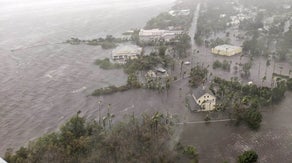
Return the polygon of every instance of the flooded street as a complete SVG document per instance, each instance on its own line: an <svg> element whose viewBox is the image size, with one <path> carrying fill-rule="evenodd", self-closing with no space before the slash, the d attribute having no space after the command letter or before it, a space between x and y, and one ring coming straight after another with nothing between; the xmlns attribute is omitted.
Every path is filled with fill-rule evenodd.
<svg viewBox="0 0 292 163"><path fill-rule="evenodd" d="M15 148L24 145L29 141L42 135L47 132L54 131L69 118L79 110L89 116L91 112L95 111L97 106L97 99L92 97L87 97L94 89L110 85L121 85L125 83L127 77L121 70L105 71L100 69L92 63L96 60L94 59L109 57L111 51L104 51L100 47L80 45L81 46L75 46L64 44L56 44L64 41L72 37L87 38L95 38L109 34L117 35L131 28L143 27L147 20L161 12L167 10L172 5L172 1L165 0L157 2L156 0L144 1L138 0L99 0L95 1L87 0L42 1L32 0L19 1L13 0L0 0L0 81L1 85L0 90L0 155L3 155L6 149L10 147Z"/></svg>
<svg viewBox="0 0 292 163"><path fill-rule="evenodd" d="M292 94L288 93L285 100L277 106L263 109L263 121L260 130L256 132L252 131L243 125L237 127L229 123L231 122L222 122L206 124L189 124L184 126L184 130L181 136L183 144L191 144L197 147L198 151L200 154L200 162L205 163L222 162L226 160L230 162L236 162L235 157L241 154L243 151L252 149L258 152L259 158L259 162L264 163L270 163L274 162L285 163L291 162L292 158L292 118L291 120L292 111L291 107L292 103L291 98Z"/></svg>

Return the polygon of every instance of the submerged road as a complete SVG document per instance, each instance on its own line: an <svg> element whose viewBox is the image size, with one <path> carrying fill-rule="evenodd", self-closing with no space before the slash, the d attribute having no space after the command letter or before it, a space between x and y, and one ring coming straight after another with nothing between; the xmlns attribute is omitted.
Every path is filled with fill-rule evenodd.
<svg viewBox="0 0 292 163"><path fill-rule="evenodd" d="M190 27L189 34L190 38L191 36L191 40L192 52L193 52L195 48L195 45L194 36L197 31L197 25L200 11L201 5L202 4L198 3L197 6L196 10L195 10L193 19L191 29Z"/></svg>

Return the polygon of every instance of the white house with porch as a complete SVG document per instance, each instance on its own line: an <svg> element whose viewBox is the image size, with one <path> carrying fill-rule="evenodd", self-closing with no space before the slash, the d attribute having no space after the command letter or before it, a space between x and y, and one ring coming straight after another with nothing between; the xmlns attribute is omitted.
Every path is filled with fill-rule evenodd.
<svg viewBox="0 0 292 163"><path fill-rule="evenodd" d="M193 93L192 96L196 103L200 108L199 107L198 111L211 111L215 109L216 107L216 96L212 93L208 91L204 91L206 90L203 88L198 88L198 89L194 91L194 95Z"/></svg>

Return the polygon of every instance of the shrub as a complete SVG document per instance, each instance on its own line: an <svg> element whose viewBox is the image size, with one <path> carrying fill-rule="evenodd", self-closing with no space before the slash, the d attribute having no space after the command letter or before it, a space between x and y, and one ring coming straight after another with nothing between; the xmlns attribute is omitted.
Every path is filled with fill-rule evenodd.
<svg viewBox="0 0 292 163"><path fill-rule="evenodd" d="M258 156L256 152L252 150L248 151L246 151L241 155L238 157L238 162L241 163L255 163L257 162Z"/></svg>

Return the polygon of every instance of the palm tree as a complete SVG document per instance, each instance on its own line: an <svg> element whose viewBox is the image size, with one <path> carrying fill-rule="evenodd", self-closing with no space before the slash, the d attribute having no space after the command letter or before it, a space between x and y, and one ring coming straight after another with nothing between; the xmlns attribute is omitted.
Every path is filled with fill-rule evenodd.
<svg viewBox="0 0 292 163"><path fill-rule="evenodd" d="M171 82L170 84L171 80L170 77L167 77L165 83L166 90L167 92L167 96L168 94L168 89L169 91L170 87Z"/></svg>
<svg viewBox="0 0 292 163"><path fill-rule="evenodd" d="M282 66L278 67L280 68L280 75L282 75L283 66L282 68Z"/></svg>
<svg viewBox="0 0 292 163"><path fill-rule="evenodd" d="M265 75L262 79L262 88L263 86L264 81L266 81L266 77Z"/></svg>
<svg viewBox="0 0 292 163"><path fill-rule="evenodd" d="M181 61L180 67L181 65L180 70L180 76L181 78L183 67L183 65L184 61Z"/></svg>
<svg viewBox="0 0 292 163"><path fill-rule="evenodd" d="M271 62L270 64L270 60L269 58L266 62L265 77L267 74L267 68L270 66Z"/></svg>
<svg viewBox="0 0 292 163"><path fill-rule="evenodd" d="M99 117L98 122L100 126L101 120L101 101L99 99L98 104L98 113Z"/></svg>
<svg viewBox="0 0 292 163"><path fill-rule="evenodd" d="M152 122L152 126L154 126L155 134L157 134L158 125L158 121L159 123L163 118L163 114L162 114L158 112L157 112L152 116L151 120Z"/></svg>
<svg viewBox="0 0 292 163"><path fill-rule="evenodd" d="M108 104L108 111L106 116L104 117L103 118L103 125L105 128L108 123L109 130L110 128L111 130L112 120L112 119L114 116L115 115L110 113L111 104Z"/></svg>

